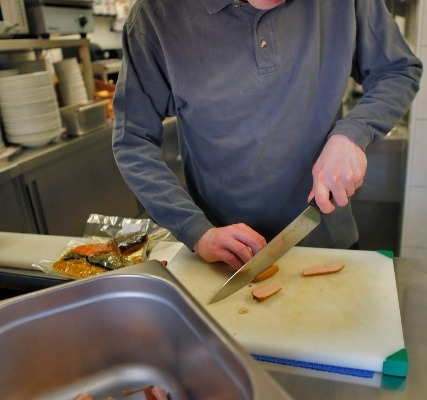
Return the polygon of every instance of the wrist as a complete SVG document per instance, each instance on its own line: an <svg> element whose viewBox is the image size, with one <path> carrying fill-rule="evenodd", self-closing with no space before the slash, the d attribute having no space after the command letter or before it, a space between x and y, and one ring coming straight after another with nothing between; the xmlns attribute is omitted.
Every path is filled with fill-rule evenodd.
<svg viewBox="0 0 427 400"><path fill-rule="evenodd" d="M343 141L348 141L355 145L363 151L365 151L365 147L364 149L360 143L359 143L353 138L352 137L345 134L344 133L336 132L329 136L328 141L333 140L333 141L338 140Z"/></svg>

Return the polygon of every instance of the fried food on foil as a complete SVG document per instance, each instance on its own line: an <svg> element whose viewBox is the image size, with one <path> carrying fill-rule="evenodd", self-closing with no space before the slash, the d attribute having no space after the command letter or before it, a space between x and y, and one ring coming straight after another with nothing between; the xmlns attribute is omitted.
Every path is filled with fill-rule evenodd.
<svg viewBox="0 0 427 400"><path fill-rule="evenodd" d="M76 278L84 278L101 274L108 271L124 267L128 265L144 261L145 257L144 246L148 240L148 235L132 234L119 237L103 243L98 243L79 245L72 248L64 254L61 259L52 264L53 269L60 273Z"/></svg>

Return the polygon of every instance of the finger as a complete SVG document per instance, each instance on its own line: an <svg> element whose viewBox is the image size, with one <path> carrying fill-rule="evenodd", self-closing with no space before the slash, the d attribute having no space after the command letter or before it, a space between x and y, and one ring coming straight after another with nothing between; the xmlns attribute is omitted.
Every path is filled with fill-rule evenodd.
<svg viewBox="0 0 427 400"><path fill-rule="evenodd" d="M244 264L245 262L238 257L237 255L230 251L224 249L218 254L219 260L224 262L233 268L237 270L241 268Z"/></svg>
<svg viewBox="0 0 427 400"><path fill-rule="evenodd" d="M241 260L244 263L248 261L252 257L254 253L252 249L241 241L239 240L230 240L225 243L224 242L222 248L232 254L237 258Z"/></svg>
<svg viewBox="0 0 427 400"><path fill-rule="evenodd" d="M210 252L206 252L198 253L204 260L210 263L217 262L223 262L229 265L235 269L239 269L244 263L234 252L229 250L222 246L216 246L216 249Z"/></svg>
<svg viewBox="0 0 427 400"><path fill-rule="evenodd" d="M358 180L353 180L355 181L349 182L346 186L345 190L348 198L354 195L357 189L361 187L363 183L363 178L359 178Z"/></svg>
<svg viewBox="0 0 427 400"><path fill-rule="evenodd" d="M233 236L236 240L244 245L251 254L249 255L253 256L266 245L266 241L264 237L247 225L242 223L235 226L237 228L233 234ZM246 259L246 252L242 249L242 254Z"/></svg>
<svg viewBox="0 0 427 400"><path fill-rule="evenodd" d="M356 190L356 185L353 183L346 186L345 190L347 197L348 198L354 195L354 194Z"/></svg>
<svg viewBox="0 0 427 400"><path fill-rule="evenodd" d="M359 181L355 183L355 189L356 189L360 188L363 184L364 180L362 179L359 180Z"/></svg>
<svg viewBox="0 0 427 400"><path fill-rule="evenodd" d="M243 244L246 248L250 256L249 258L250 258L261 250L266 244L267 243L264 237L261 238L263 239L253 239L250 237L245 236L241 237L238 237L239 242ZM245 252L241 254L243 255L244 254L246 259L246 252Z"/></svg>
<svg viewBox="0 0 427 400"><path fill-rule="evenodd" d="M347 193L345 189L341 188L342 189L336 189L336 190L332 192L333 198L335 202L338 206L342 207L348 204L348 197Z"/></svg>
<svg viewBox="0 0 427 400"><path fill-rule="evenodd" d="M320 210L325 214L334 211L335 207L331 200L330 194L331 192L328 187L318 182L314 182L312 190L309 195L309 201L315 198L316 203Z"/></svg>

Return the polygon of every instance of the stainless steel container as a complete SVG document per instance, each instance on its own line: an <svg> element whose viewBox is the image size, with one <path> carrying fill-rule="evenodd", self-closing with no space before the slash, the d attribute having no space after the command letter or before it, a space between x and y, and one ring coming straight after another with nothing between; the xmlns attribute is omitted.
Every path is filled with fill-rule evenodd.
<svg viewBox="0 0 427 400"><path fill-rule="evenodd" d="M148 384L159 385L168 391L172 400L191 399L208 400L271 399L291 399L275 382L202 308L159 262L150 261L96 277L72 282L0 302L0 399L5 400L39 399L72 400L78 393L85 392L97 399L112 397L122 400L121 390L140 388ZM142 394L138 393L125 399L141 399Z"/></svg>
<svg viewBox="0 0 427 400"><path fill-rule="evenodd" d="M106 110L107 100L103 100L99 101L94 101L87 104L80 104L65 106L60 109L61 118L66 130L67 136L79 136L91 132L104 126L107 124L107 112Z"/></svg>

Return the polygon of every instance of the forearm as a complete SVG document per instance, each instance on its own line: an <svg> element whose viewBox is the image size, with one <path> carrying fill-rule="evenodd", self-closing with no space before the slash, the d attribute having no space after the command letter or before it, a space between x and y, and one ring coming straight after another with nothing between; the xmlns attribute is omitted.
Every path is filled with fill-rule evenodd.
<svg viewBox="0 0 427 400"><path fill-rule="evenodd" d="M397 25L387 10L386 6L378 0L359 0L356 4L357 30L358 34L355 45L352 77L362 85L364 93L357 105L342 119L337 122L331 134L340 133L347 135L364 149L373 142L381 138L390 131L407 112L419 88L419 84L422 72L422 63L412 52L401 35Z"/></svg>
<svg viewBox="0 0 427 400"><path fill-rule="evenodd" d="M152 59L154 52L144 51L134 36L134 29L125 25L125 32L123 45L124 55L114 98L114 113L113 152L119 168L124 178L150 216L159 224L171 231L174 236L192 249L195 243L212 225L180 184L177 178L162 158L163 127L162 122L164 116L174 112L174 106L169 86L160 64ZM152 67L159 64L158 69Z"/></svg>
<svg viewBox="0 0 427 400"><path fill-rule="evenodd" d="M378 80L367 87L365 92L356 106L343 118L337 122L330 135L338 133L344 134L358 144L363 150L373 142L382 138L395 126L408 110L419 88L419 81L421 74L421 67L414 65L405 67L403 70L399 70L395 73L389 71L382 80Z"/></svg>
<svg viewBox="0 0 427 400"><path fill-rule="evenodd" d="M161 158L161 149L151 143L140 139L128 138L126 143L116 137L113 144L114 154L118 165L123 177L138 198L144 208L157 223L167 228L176 238L184 243L192 250L194 244L212 225L206 218L202 211L197 207L185 189L181 187L177 178ZM125 133L125 137L131 135Z"/></svg>

